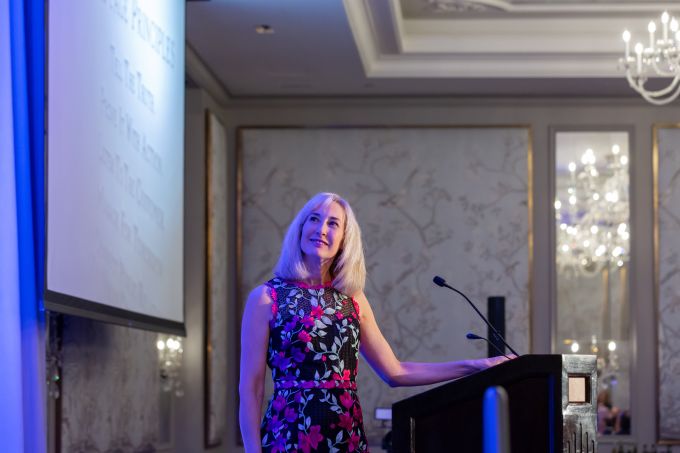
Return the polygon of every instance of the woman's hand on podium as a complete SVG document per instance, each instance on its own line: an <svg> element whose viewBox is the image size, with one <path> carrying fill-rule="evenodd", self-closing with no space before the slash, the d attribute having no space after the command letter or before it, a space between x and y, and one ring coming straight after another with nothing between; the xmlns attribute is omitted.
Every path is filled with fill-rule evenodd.
<svg viewBox="0 0 680 453"><path fill-rule="evenodd" d="M489 368L516 358L518 357L513 354L509 354L506 356L499 356L482 359L478 360L480 367L479 369L480 371L484 369Z"/></svg>

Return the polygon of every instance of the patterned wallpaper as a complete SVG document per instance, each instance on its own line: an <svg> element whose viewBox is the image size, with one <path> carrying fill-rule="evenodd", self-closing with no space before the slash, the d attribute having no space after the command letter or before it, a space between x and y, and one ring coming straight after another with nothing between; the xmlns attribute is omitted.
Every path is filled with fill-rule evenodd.
<svg viewBox="0 0 680 453"><path fill-rule="evenodd" d="M61 400L62 410L61 437L61 451L65 453L94 452L145 452L158 451L161 447L161 440L167 442L171 411L165 410L164 400L169 394L161 394L157 362L156 334L136 329L127 328L64 315L63 354Z"/></svg>
<svg viewBox="0 0 680 453"><path fill-rule="evenodd" d="M288 223L309 197L320 191L335 191L350 200L362 228L368 270L367 295L383 333L400 359L412 361L440 361L485 356L486 344L469 342L464 336L469 330L485 335L486 329L465 301L458 296L431 283L433 275L440 274L484 309L487 296L506 296L507 339L520 353L529 352L529 258L528 167L529 131L525 128L367 128L363 129L241 129L243 232L243 294L270 278ZM359 367L359 394L364 408L366 427L371 444L377 444L388 430L373 418L374 409L420 392L426 388L388 388L362 361Z"/></svg>
<svg viewBox="0 0 680 453"><path fill-rule="evenodd" d="M680 165L680 129L659 129L657 134L658 148L657 186L658 190L658 226L659 240L657 254L659 286L658 291L658 372L659 390L658 394L659 414L659 434L662 439L680 439L680 388L677 377L680 373L680 240Z"/></svg>

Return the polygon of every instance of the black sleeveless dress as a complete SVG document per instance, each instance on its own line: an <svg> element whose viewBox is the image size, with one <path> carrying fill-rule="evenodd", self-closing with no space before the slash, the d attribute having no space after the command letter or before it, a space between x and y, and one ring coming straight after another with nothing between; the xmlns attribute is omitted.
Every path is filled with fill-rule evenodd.
<svg viewBox="0 0 680 453"><path fill-rule="evenodd" d="M273 302L267 362L272 372L275 389L264 416L261 428L262 452L339 452L369 452L363 425L363 416L356 390L356 380L360 339L359 308L355 300L330 286L311 286L275 278L267 282Z"/></svg>

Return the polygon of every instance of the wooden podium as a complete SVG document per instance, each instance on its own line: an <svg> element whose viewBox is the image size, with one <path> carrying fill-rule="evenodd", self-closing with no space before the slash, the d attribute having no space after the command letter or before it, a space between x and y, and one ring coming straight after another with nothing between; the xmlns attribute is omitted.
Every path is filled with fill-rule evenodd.
<svg viewBox="0 0 680 453"><path fill-rule="evenodd" d="M482 452L482 404L484 391L489 387L500 385L507 391L509 403L511 452L516 453L592 453L597 449L596 413L597 387L596 356L583 355L526 355L497 366L449 383L395 403L392 416L392 444L394 453Z"/></svg>

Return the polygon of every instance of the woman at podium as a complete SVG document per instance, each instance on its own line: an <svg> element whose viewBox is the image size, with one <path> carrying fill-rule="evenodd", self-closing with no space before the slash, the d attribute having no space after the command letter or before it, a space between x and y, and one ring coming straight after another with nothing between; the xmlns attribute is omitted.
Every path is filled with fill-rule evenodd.
<svg viewBox="0 0 680 453"><path fill-rule="evenodd" d="M283 241L280 257L273 271L274 277L251 292L246 303L242 324L242 347L239 390L240 394L239 419L246 452L368 452L356 382L358 356L359 352L389 386L410 386L431 384L466 376L507 359L497 358L431 363L401 362L396 356L380 331L364 291L366 272L360 228L348 202L334 193L319 193L310 199L294 218ZM261 413L266 365L270 367L275 387L263 418Z"/></svg>

